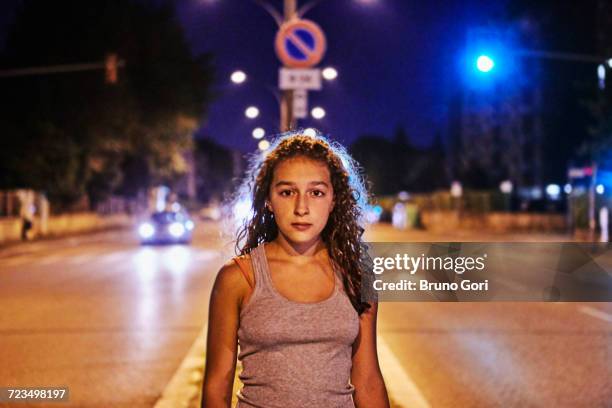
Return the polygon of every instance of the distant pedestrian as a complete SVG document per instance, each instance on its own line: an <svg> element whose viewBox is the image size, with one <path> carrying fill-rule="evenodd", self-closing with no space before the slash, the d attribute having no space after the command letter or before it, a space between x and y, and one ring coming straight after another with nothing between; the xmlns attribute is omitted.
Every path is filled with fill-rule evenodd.
<svg viewBox="0 0 612 408"><path fill-rule="evenodd" d="M32 228L33 227L33 223L31 219L28 215L24 215L22 218L21 239L23 241L27 241L29 238L29 232Z"/></svg>
<svg viewBox="0 0 612 408"><path fill-rule="evenodd" d="M252 212L239 232L236 245L239 255L221 268L215 280L210 302L205 377L203 386L202 407L230 407L237 358L242 362L243 370L239 377L244 385L237 395L239 408L255 407L278 408L347 407L372 408L389 407L389 401L377 358L376 343L377 302L362 302L361 279L366 267L362 263L366 248L362 241L363 228L361 224L367 192L352 160L342 147L321 136L306 136L298 132L282 134L263 158L255 156L238 198L252 200Z"/></svg>

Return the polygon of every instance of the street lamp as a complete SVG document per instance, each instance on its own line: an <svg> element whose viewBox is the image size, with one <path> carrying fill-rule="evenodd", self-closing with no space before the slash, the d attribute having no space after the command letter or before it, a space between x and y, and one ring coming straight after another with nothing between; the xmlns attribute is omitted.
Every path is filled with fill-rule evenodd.
<svg viewBox="0 0 612 408"><path fill-rule="evenodd" d="M606 70L604 65L603 64L599 64L597 69L599 89L605 89Z"/></svg>
<svg viewBox="0 0 612 408"><path fill-rule="evenodd" d="M315 129L311 128L308 128L303 131L303 133L304 135L312 137L316 137L317 135L317 131Z"/></svg>
<svg viewBox="0 0 612 408"><path fill-rule="evenodd" d="M513 190L513 183L509 180L505 180L501 182L499 186L501 192L505 194L511 194Z"/></svg>
<svg viewBox="0 0 612 408"><path fill-rule="evenodd" d="M258 127L253 130L252 135L255 139L260 139L264 137L265 133L264 129L260 127Z"/></svg>
<svg viewBox="0 0 612 408"><path fill-rule="evenodd" d="M311 110L311 115L316 119L321 119L325 117L326 113L324 109L320 107L316 107Z"/></svg>
<svg viewBox="0 0 612 408"><path fill-rule="evenodd" d="M328 67L324 69L323 68L322 74L323 78L330 81L336 79L338 75L338 73L336 69L332 67Z"/></svg>
<svg viewBox="0 0 612 408"><path fill-rule="evenodd" d="M237 70L232 73L230 78L233 83L238 84L242 84L246 79L246 75L243 71L239 70Z"/></svg>
<svg viewBox="0 0 612 408"><path fill-rule="evenodd" d="M261 140L258 144L258 146L259 150L264 151L266 150L270 147L270 143L266 140Z"/></svg>
<svg viewBox="0 0 612 408"><path fill-rule="evenodd" d="M259 115L259 110L257 107L253 106L249 106L245 111L245 116L248 118L253 119L258 117Z"/></svg>

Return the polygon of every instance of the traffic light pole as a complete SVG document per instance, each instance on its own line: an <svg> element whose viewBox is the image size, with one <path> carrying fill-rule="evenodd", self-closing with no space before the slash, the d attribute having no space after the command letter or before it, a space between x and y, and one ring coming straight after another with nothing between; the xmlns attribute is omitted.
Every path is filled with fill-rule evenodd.
<svg viewBox="0 0 612 408"><path fill-rule="evenodd" d="M0 78L40 75L62 73L78 72L96 70L103 70L107 69L107 61L103 61L101 62L93 63L71 64L57 65L51 66L33 67L13 69L4 70L0 70ZM116 68L125 66L125 60L117 60L115 67Z"/></svg>
<svg viewBox="0 0 612 408"><path fill-rule="evenodd" d="M591 63L602 63L606 61L606 58L599 56L587 54L570 53L566 52L560 52L540 50L521 49L512 53L521 57L530 57L540 59L546 59L564 61L569 61Z"/></svg>

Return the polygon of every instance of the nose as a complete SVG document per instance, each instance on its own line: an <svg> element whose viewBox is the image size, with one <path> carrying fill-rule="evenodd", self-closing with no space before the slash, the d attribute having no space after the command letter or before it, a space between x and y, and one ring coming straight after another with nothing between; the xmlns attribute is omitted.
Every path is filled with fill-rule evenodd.
<svg viewBox="0 0 612 408"><path fill-rule="evenodd" d="M308 206L307 199L306 195L300 194L298 194L297 197L296 204L294 210L294 214L300 216L307 215L309 212Z"/></svg>

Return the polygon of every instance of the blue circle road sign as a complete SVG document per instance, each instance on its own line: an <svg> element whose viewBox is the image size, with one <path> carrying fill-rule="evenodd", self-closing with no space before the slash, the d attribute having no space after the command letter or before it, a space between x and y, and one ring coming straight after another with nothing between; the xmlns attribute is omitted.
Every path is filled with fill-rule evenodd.
<svg viewBox="0 0 612 408"><path fill-rule="evenodd" d="M278 57L285 66L293 68L304 68L311 67L319 63L323 57L326 49L326 39L324 34L320 27L315 23L309 20L294 19L283 24L277 33L275 41L275 49Z"/></svg>

